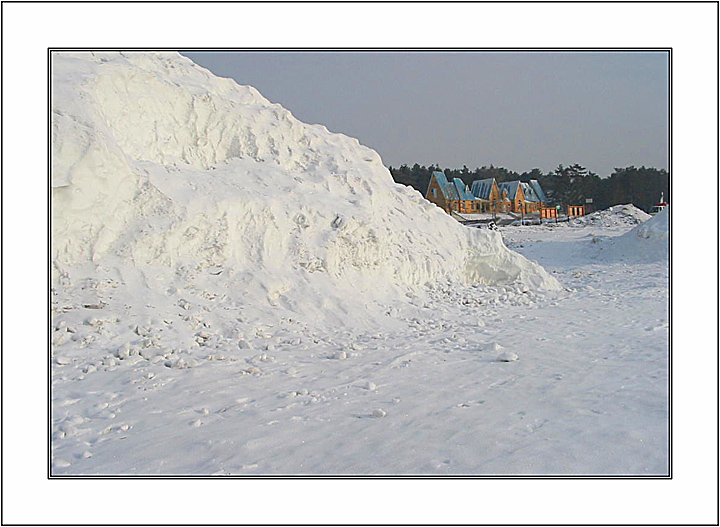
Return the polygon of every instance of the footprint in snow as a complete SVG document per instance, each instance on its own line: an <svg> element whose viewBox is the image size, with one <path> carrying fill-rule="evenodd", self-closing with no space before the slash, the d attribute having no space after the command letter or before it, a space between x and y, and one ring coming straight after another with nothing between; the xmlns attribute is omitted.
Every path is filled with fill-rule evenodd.
<svg viewBox="0 0 720 527"><path fill-rule="evenodd" d="M356 414L355 417L360 418L383 418L387 416L387 414L384 410L380 409L375 409L369 414Z"/></svg>
<svg viewBox="0 0 720 527"><path fill-rule="evenodd" d="M457 404L456 407L461 408L468 408L474 405L478 405L483 404L486 402L483 400L475 400L471 401L467 401L462 403Z"/></svg>
<svg viewBox="0 0 720 527"><path fill-rule="evenodd" d="M56 458L53 462L53 468L66 468L72 465L68 461L58 458Z"/></svg>

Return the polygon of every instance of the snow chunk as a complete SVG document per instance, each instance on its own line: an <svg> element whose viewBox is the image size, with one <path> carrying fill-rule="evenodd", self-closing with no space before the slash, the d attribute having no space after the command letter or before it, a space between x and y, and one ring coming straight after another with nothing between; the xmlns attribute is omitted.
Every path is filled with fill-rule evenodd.
<svg viewBox="0 0 720 527"><path fill-rule="evenodd" d="M513 352L505 351L498 356L497 360L501 362L511 362L516 361L519 359L518 355Z"/></svg>

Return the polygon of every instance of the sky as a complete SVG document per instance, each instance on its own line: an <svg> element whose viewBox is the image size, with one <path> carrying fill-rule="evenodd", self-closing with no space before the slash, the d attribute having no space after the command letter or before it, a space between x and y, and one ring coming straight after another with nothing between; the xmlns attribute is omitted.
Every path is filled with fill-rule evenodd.
<svg viewBox="0 0 720 527"><path fill-rule="evenodd" d="M560 165L578 163L603 177L610 175L615 167L642 166L668 169L669 105L669 54L661 51L627 52L497 52L466 51L412 52L310 52L227 51L182 53L220 77L231 77L240 84L255 86L269 101L281 104L302 122L325 125L329 130L354 137L380 154L386 166L437 164L443 168L501 166L521 173L536 167L547 173Z"/></svg>

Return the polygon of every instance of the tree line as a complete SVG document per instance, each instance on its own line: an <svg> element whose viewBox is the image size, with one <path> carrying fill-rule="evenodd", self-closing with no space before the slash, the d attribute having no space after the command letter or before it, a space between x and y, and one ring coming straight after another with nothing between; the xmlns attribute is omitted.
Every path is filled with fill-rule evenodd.
<svg viewBox="0 0 720 527"><path fill-rule="evenodd" d="M566 166L561 164L553 171L544 173L537 167L528 172L519 173L502 167L485 166L471 170L465 165L460 169L441 168L435 164L425 167L416 163L411 167L405 164L397 168L389 167L394 180L399 183L413 187L424 195L427 191L432 171L443 171L448 179L459 178L470 187L475 180L493 178L500 182L516 180L527 181L534 179L538 180L548 198L550 206L585 205L587 199L592 199L591 210L602 210L614 205L631 203L641 209L648 211L656 204L662 194L667 202L670 202L669 174L666 170L643 166L638 168L634 166L615 168L609 178L603 178L577 163Z"/></svg>

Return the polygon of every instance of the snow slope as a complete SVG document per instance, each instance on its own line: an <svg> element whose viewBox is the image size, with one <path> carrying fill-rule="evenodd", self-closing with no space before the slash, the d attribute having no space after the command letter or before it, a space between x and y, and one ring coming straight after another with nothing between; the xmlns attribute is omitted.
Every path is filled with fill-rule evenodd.
<svg viewBox="0 0 720 527"><path fill-rule="evenodd" d="M669 241L670 237L670 228L669 224L670 208L666 207L665 209L645 222L638 225L628 232L619 237L613 239L605 250L605 257L643 261L656 261L668 260L670 255Z"/></svg>
<svg viewBox="0 0 720 527"><path fill-rule="evenodd" d="M144 285L152 294L196 286L210 274L215 285L228 292L243 291L243 302L274 306L317 321L339 311L362 311L354 320L364 320L368 300L398 301L427 284L445 281L555 289L560 285L539 267L505 248L499 235L461 227L411 189L395 184L376 153L344 135L331 133L321 126L300 123L285 109L264 99L255 89L213 75L178 54L115 53L97 54L53 54L53 260L56 283L72 283L84 276Z"/></svg>
<svg viewBox="0 0 720 527"><path fill-rule="evenodd" d="M644 240L648 240L648 243L656 244L660 246L669 243L670 229L669 223L670 215L670 208L666 207L665 209L641 225L640 225L624 235L623 238L633 239L633 237Z"/></svg>

